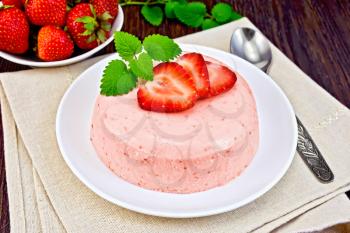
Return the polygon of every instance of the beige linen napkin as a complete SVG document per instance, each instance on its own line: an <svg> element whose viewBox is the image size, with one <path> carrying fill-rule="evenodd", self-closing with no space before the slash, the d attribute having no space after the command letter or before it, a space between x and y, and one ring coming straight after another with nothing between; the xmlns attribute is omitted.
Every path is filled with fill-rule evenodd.
<svg viewBox="0 0 350 233"><path fill-rule="evenodd" d="M345 194L341 194L322 205L313 209L290 221L274 231L276 233L280 233L303 232L323 229L334 224L346 222L350 221L350 202ZM17 180L13 179L9 180L8 184L9 188L17 187L19 183L27 187L27 191L31 189L36 191L37 200L41 223L42 231L39 230L41 226L34 224L26 227L25 221L19 221L22 219L18 215L22 209L10 201L10 212L16 214L14 218L11 217L11 226L12 232L24 232L18 229L26 229L26 232L37 232L64 233L66 230L57 216L47 196L43 186L34 168L33 167L34 180L34 184L31 182L22 182L21 177ZM18 151L18 157L28 160L29 156L23 145L22 140L19 135L17 135L19 143L17 144L14 136L17 130L10 112L7 101L1 92L3 122L5 133L7 138L13 138L13 142L7 142L5 143ZM20 163L21 165L16 164L17 158L13 153L12 156L7 156L6 161L12 168L20 168L22 176L32 176L31 172L26 169L27 163ZM26 205L32 207L32 209L29 213L35 210L36 207L32 199L24 198L23 200ZM332 232L336 233L350 231L350 227L346 229L344 225L344 228L336 227L334 231L327 230L323 232ZM37 215L31 216L27 214L25 218L39 219ZM263 232L267 230L263 227L256 230L259 232ZM11 166L13 163L17 166ZM10 155L8 152L6 155Z"/></svg>
<svg viewBox="0 0 350 233"><path fill-rule="evenodd" d="M273 46L274 63L271 68L271 75L287 94L300 117L307 126L335 173L336 178L334 182L326 185L318 183L305 166L300 158L296 156L291 167L284 178L268 193L249 205L228 213L210 217L194 219L169 219L147 216L129 211L112 204L98 197L85 187L71 172L65 164L57 147L54 128L56 111L60 100L71 80L87 67L94 63L97 59L67 67L52 69L38 69L15 73L1 74L2 85L15 121L10 124L4 122L4 127L9 133L5 133L5 147L6 159L21 153L30 157L38 176L32 174L35 185L36 199L46 203L45 210L51 218L46 230L57 223L62 231L75 232L219 232L267 232L308 211L304 216L311 215L324 203L332 206L336 203L344 203L345 198L338 195L349 189L350 179L348 168L350 148L348 142L350 138L350 112L311 80L278 50ZM246 18L238 21L207 31L180 38L178 41L202 44L228 51L229 38L233 29L238 26L253 26ZM19 207L19 220L24 222L24 227L28 229L24 204ZM337 221L328 222L326 218L322 219L325 223L322 227L332 224L349 220L349 214L345 217L336 217ZM14 176L8 172L8 180L21 179L18 164ZM20 194L11 192L9 188L10 205L14 203ZM42 214L43 205L38 205L41 226L46 214ZM11 139L18 139L15 147L11 146ZM19 232L23 232L23 226L15 225ZM22 138L25 146L24 150L20 149ZM17 215L13 213L11 217L16 219ZM16 125L19 133L17 138ZM4 114L11 114L7 110Z"/></svg>

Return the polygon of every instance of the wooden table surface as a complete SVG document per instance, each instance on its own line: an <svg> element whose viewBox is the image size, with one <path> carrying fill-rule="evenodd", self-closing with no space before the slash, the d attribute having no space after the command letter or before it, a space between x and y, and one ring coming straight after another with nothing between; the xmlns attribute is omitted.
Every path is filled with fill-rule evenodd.
<svg viewBox="0 0 350 233"><path fill-rule="evenodd" d="M300 1L282 0L232 0L224 2L231 3L237 11L251 20L264 34L308 75L331 94L349 108L350 105L350 0L304 0ZM199 30L186 27L174 21L167 21L159 27L154 27L145 22L139 12L139 7L124 7L125 17L124 30L132 33L142 38L149 34L156 33L164 34L174 38L194 32ZM12 171L5 171L4 164L2 124L0 124L0 210L0 232L10 232L7 192L5 174ZM30 68L15 64L0 58L0 72L16 71ZM115 51L112 44L99 54ZM206 0L205 2L209 8L217 1L213 0Z"/></svg>

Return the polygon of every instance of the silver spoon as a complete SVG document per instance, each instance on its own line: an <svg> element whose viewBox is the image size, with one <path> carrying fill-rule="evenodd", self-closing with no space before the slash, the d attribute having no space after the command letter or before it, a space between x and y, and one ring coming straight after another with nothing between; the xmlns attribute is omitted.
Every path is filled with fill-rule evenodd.
<svg viewBox="0 0 350 233"><path fill-rule="evenodd" d="M232 35L230 45L230 52L242 58L255 65L266 73L268 73L268 69L272 61L272 54L269 42L261 33L253 29L247 28L237 28ZM319 150L306 129L297 116L298 133L297 151L307 165L320 182L327 183L334 180L334 176Z"/></svg>

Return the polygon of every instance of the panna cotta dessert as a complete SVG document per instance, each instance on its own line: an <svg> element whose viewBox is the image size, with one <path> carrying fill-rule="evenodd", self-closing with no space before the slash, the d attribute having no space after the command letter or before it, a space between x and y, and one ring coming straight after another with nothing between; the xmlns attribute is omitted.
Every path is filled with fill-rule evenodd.
<svg viewBox="0 0 350 233"><path fill-rule="evenodd" d="M127 94L118 96L110 96L98 95L94 109L91 127L91 140L98 155L104 164L119 177L142 188L171 193L191 193L203 191L227 184L242 173L252 160L258 148L259 142L259 122L254 97L246 81L237 73L231 70L223 64L211 58L205 57L197 53L183 54L176 62L167 62L158 64L154 69L154 78L152 82L147 82Z"/></svg>

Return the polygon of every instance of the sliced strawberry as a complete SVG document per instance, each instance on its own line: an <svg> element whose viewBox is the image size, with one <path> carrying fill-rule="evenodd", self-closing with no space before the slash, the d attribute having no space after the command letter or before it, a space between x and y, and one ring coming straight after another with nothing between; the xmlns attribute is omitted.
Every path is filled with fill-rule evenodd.
<svg viewBox="0 0 350 233"><path fill-rule="evenodd" d="M209 89L210 87L208 71L205 61L202 55L197 53L187 53L180 57L177 62L186 70L188 71L188 72L192 77L195 82L195 83L199 98L204 98L208 97L209 93Z"/></svg>
<svg viewBox="0 0 350 233"><path fill-rule="evenodd" d="M138 102L140 107L145 110L159 112L179 112L190 108L194 105L197 98L197 94L194 81L186 70L178 64L174 62L168 62L166 63L162 63L154 67L154 81L147 83L139 88L137 95L138 95Z"/></svg>
<svg viewBox="0 0 350 233"><path fill-rule="evenodd" d="M209 95L211 96L215 96L224 92L228 91L233 87L237 80L236 74L228 68L225 66L208 61L206 61L207 68L209 73L210 87L210 91Z"/></svg>

